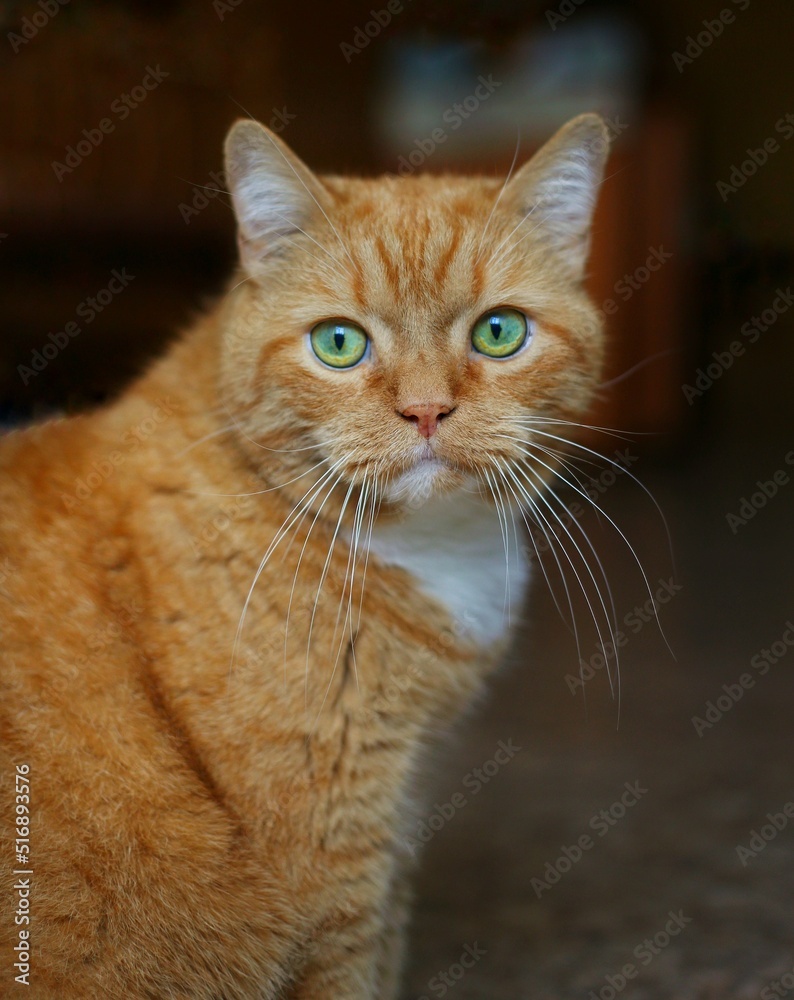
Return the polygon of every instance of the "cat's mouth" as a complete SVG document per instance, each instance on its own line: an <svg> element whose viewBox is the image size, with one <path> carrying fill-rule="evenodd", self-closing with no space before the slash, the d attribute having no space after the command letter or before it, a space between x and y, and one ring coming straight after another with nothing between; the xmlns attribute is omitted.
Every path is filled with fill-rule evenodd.
<svg viewBox="0 0 794 1000"><path fill-rule="evenodd" d="M418 446L405 464L386 485L385 496L391 502L413 506L420 505L432 496L441 493L446 493L459 487L465 477L450 461L438 454L429 441Z"/></svg>

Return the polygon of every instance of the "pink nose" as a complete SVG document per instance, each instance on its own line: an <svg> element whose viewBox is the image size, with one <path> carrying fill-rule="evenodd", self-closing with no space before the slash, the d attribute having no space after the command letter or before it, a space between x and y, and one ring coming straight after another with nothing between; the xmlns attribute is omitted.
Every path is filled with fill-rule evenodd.
<svg viewBox="0 0 794 1000"><path fill-rule="evenodd" d="M428 439L436 432L438 424L443 417L451 413L454 407L439 403L422 403L409 406L399 411L404 418L416 424L417 429L421 435Z"/></svg>

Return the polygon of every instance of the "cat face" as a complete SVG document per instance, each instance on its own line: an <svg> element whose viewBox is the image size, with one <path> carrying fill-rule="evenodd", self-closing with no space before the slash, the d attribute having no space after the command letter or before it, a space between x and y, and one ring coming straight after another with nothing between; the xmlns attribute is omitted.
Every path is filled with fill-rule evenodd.
<svg viewBox="0 0 794 1000"><path fill-rule="evenodd" d="M348 481L376 475L386 499L398 503L481 482L499 466L520 461L532 419L577 417L588 403L599 373L602 349L598 315L582 288L591 216L607 150L606 129L597 115L575 118L506 183L484 178L433 176L367 179L317 178L278 138L253 121L238 121L226 141L227 172L238 221L243 279L226 301L222 363L224 400L247 439L274 449L305 449L306 460L325 460Z"/></svg>

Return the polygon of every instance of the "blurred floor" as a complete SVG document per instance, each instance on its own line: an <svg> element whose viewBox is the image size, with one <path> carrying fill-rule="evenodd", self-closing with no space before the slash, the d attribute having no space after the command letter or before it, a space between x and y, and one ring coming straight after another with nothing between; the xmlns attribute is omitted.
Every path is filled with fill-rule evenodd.
<svg viewBox="0 0 794 1000"><path fill-rule="evenodd" d="M659 613L677 659L673 660L653 623L631 635L621 654L622 701L619 718L603 668L586 684L587 710L579 687L573 695L564 677L576 674L576 651L538 573L512 663L491 685L490 697L448 744L430 784L428 820L441 807L450 817L430 839L421 857L406 998L444 996L498 1000L566 1000L570 998L681 1000L794 996L794 976L763 995L762 989L794 970L794 819L755 856L737 854L768 821L794 799L793 769L794 648L762 677L750 658L779 639L794 616L792 482L734 535L725 518L756 483L782 467L791 441L731 443L730 450L692 458L688 467L671 472L638 462L633 469L653 491L670 522L681 589ZM670 576L663 529L645 494L631 483L619 482L603 498L609 513L640 549L652 585ZM591 520L586 523L607 568L621 620L648 597L627 549ZM691 720L747 671L756 675L755 684L716 724L698 734ZM499 740L524 748L481 786L465 776L494 757ZM620 800L627 782L645 789L620 819L590 820ZM591 839L574 864L556 861L585 834ZM462 808L444 808L457 792L467 799ZM552 885L546 863L566 870ZM468 944L468 971L459 963Z"/></svg>

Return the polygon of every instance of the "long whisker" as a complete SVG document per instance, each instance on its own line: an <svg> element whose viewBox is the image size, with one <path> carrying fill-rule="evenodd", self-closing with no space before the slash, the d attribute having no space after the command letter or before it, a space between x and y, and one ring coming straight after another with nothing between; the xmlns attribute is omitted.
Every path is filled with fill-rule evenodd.
<svg viewBox="0 0 794 1000"><path fill-rule="evenodd" d="M571 518L587 544L595 559L604 581L610 601L614 625L617 630L617 614L614 600L606 572L597 551L583 527L576 518ZM553 489L549 488L545 492L554 498L565 511L569 510L562 500ZM548 470L553 471L552 467L543 462L540 458L533 454L532 458ZM525 466L543 483L542 477L525 462ZM567 484L572 486L565 477L556 472L557 477ZM602 513L596 508L598 514Z"/></svg>
<svg viewBox="0 0 794 1000"><path fill-rule="evenodd" d="M351 456L347 455L337 460L304 495L295 505L269 545L260 562L246 597L238 624L233 644L229 670L229 683L231 677L249 605L256 585L273 552L284 536L300 515L304 505L309 506L339 466Z"/></svg>
<svg viewBox="0 0 794 1000"><path fill-rule="evenodd" d="M498 195L493 204L480 238L477 254L474 261L475 266L479 262L482 252L485 237L495 212L507 187L513 173L518 156L520 145L520 128L518 131L515 152L509 170Z"/></svg>
<svg viewBox="0 0 794 1000"><path fill-rule="evenodd" d="M339 259L313 237L300 227L293 221L278 213L274 213L291 227L299 232L306 237L331 258L340 270L342 268L342 264ZM334 269L339 276L343 276L343 271ZM297 246L299 244L293 244Z"/></svg>
<svg viewBox="0 0 794 1000"><path fill-rule="evenodd" d="M506 487L514 499L520 515L527 529L530 541L533 547L553 601L563 623L570 629L575 629L575 623L573 609L569 594L567 594L571 618L571 624L569 625L547 572L546 567L535 540L532 529L527 519L527 513L524 508L524 502L507 476L515 478L509 466L502 467L496 459L496 467ZM559 560L549 538L542 525L538 523L537 525L543 533L553 557L556 562L564 587L567 593L567 586Z"/></svg>
<svg viewBox="0 0 794 1000"><path fill-rule="evenodd" d="M263 129L263 133L268 139L285 162L295 175L298 180L315 203L331 229L337 238L342 248L355 268L355 263L341 237L320 203L298 172L294 166L268 132ZM255 120L253 116L241 105L235 101L242 110L253 120Z"/></svg>
<svg viewBox="0 0 794 1000"><path fill-rule="evenodd" d="M620 679L618 646L616 640L617 616L613 597L606 573L597 552L583 528L575 518L573 522L579 530L595 559L608 594L612 613L611 618L601 591L601 587L594 574L585 555L568 527L548 500L549 495L559 502L563 510L567 509L555 492L546 486L538 473L523 462L519 467L519 471L529 483L533 482L527 476L528 471L537 478L540 485L535 487L537 493L560 526L578 554L597 595L599 603L609 630L613 654L615 659L618 694L618 703L620 712ZM589 599L585 597L590 608L607 665L607 671L611 690L614 695L606 648L598 623Z"/></svg>
<svg viewBox="0 0 794 1000"><path fill-rule="evenodd" d="M557 425L593 431L621 440L628 441L637 436L651 436L651 432L634 432L573 421L561 418L542 416L525 415L512 418L515 423L522 425L529 425L533 428L538 425ZM566 443L575 444L575 440L563 439Z"/></svg>
<svg viewBox="0 0 794 1000"><path fill-rule="evenodd" d="M571 627L574 638L581 677L583 678L583 660L581 646L572 597L566 575L549 534L550 527L527 490L517 478L509 465L505 465L503 472L510 476L515 485L510 487L519 503L519 509L526 525L531 541L535 545L533 533L527 520L524 508L524 502L528 505L529 510L534 514L536 524L540 529L547 543L552 556L555 561L564 590L571 618ZM535 547L539 562L556 607L564 623L565 618L536 545ZM583 695L586 709L586 694L583 686ZM556 533L552 532L554 539L558 541Z"/></svg>
<svg viewBox="0 0 794 1000"><path fill-rule="evenodd" d="M241 497L256 496L275 491L280 489L303 478L311 472L330 460L327 458L323 458L313 466L291 479L278 485L261 490L254 491L246 493L220 493L190 490L181 491L192 495L222 497L233 497L237 498Z"/></svg>
<svg viewBox="0 0 794 1000"><path fill-rule="evenodd" d="M341 507L329 546L328 552L324 563L316 593L308 631L305 662L305 676L304 683L305 705L308 710L308 691L309 669L312 633L321 592L326 578L341 525L349 500L355 486L355 480L351 480L343 501Z"/></svg>
<svg viewBox="0 0 794 1000"><path fill-rule="evenodd" d="M285 688L287 681L288 637L291 610L301 564L313 529L326 503L334 489L344 476L341 472L319 506L310 525L299 554L291 588L286 617L284 641L284 670ZM305 507L293 534L293 541L298 531L310 508L310 505ZM285 559L292 544L291 540L284 557Z"/></svg>
<svg viewBox="0 0 794 1000"><path fill-rule="evenodd" d="M549 214L536 223L533 227L499 255L491 260L491 265L494 266L507 257L526 239L530 236L547 221L550 216ZM529 217L537 206L537 203L524 218L520 225ZM518 227L512 231L515 232Z"/></svg>
<svg viewBox="0 0 794 1000"><path fill-rule="evenodd" d="M344 581L340 594L340 598L331 645L331 649L335 648L346 594L348 598L340 645L337 649L336 663L343 647L350 606L352 599L352 591L354 584L355 568L361 524L369 489L368 475L369 471L369 462L364 471L354 514ZM350 580L348 589L348 577Z"/></svg>
<svg viewBox="0 0 794 1000"><path fill-rule="evenodd" d="M617 646L614 627L605 603L597 580L585 556L573 535L547 498L548 489L540 476L535 473L540 485L534 484L527 474L528 471L533 472L529 467L522 464L518 466L518 472L533 489L536 499L542 502L565 534L575 549L594 588L608 628L618 668ZM564 546L563 551L576 575L592 617L600 643L606 658L606 646L599 622L598 616L591 602L589 594ZM603 569L596 553L596 558L603 573ZM609 673L610 687L612 691L612 679ZM591 544L590 548L595 552Z"/></svg>
<svg viewBox="0 0 794 1000"><path fill-rule="evenodd" d="M574 484L561 475L559 471L543 462L539 457L519 448L529 457L556 475L565 482L603 515L624 541L640 571L654 610L654 617L660 633L671 655L675 660L675 655L667 639L659 618L655 599L645 570L635 550L624 533L610 516L591 498Z"/></svg>
<svg viewBox="0 0 794 1000"><path fill-rule="evenodd" d="M582 444L534 427L531 432L557 441L565 445L582 451L600 461L605 461L625 475L639 486L652 502L660 517L665 530L669 550L674 572L675 572L675 559L673 551L672 537L667 520L658 502L651 492L639 478L623 465L611 458Z"/></svg>
<svg viewBox="0 0 794 1000"><path fill-rule="evenodd" d="M372 533L376 511L377 474L380 463L377 463L371 479L372 489L365 491L363 487L358 499L354 522L355 526L351 541L352 564L349 556L340 606L340 612L346 587L348 596L348 604L339 645L327 687L310 735L313 734L331 689L336 670L345 642L345 629L349 626L351 660L357 687L359 687L358 667L355 649L357 631L360 625ZM352 603L356 562L358 557L359 540L365 515L367 493L371 496L369 526L366 542L365 560L361 583L357 624L353 625ZM347 584L347 572L352 567L349 588ZM369 470L369 462L365 471L365 478ZM336 626L340 617L338 612ZM334 640L336 636L335 625Z"/></svg>
<svg viewBox="0 0 794 1000"><path fill-rule="evenodd" d="M380 498L378 492L378 475L379 467L377 464L373 474L373 485L368 530L366 538L365 556L358 610L356 630L360 629L363 608L364 592L371 548L371 544L374 524L380 505Z"/></svg>
<svg viewBox="0 0 794 1000"><path fill-rule="evenodd" d="M493 251L489 259L489 265L493 266L501 260L504 255L502 257L496 256L501 249L521 227L534 212L539 205L537 201L525 214L518 223Z"/></svg>
<svg viewBox="0 0 794 1000"><path fill-rule="evenodd" d="M215 430L192 442L175 455L176 458L180 458L189 452L194 448L200 445L206 441L226 433L232 432L235 428L234 424L229 425Z"/></svg>
<svg viewBox="0 0 794 1000"><path fill-rule="evenodd" d="M489 490L493 498L503 542L505 555L505 592L503 609L503 613L509 614L509 548L507 530L507 524L502 507L500 498L497 494L494 484L487 470L483 469L482 474L486 481Z"/></svg>

